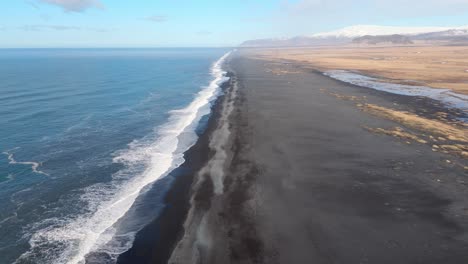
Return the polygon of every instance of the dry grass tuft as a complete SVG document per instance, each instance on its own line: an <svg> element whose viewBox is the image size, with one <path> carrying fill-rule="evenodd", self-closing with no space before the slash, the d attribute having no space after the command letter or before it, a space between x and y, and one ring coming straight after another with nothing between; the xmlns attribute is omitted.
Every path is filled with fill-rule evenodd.
<svg viewBox="0 0 468 264"><path fill-rule="evenodd" d="M402 128L400 127L396 127L392 129L377 128L363 127L366 129L371 132L376 133L383 134L396 137L401 139L408 140L412 140L422 144L424 144L428 143L427 141L411 133L406 131Z"/></svg>
<svg viewBox="0 0 468 264"><path fill-rule="evenodd" d="M422 117L412 113L390 109L372 104L361 104L360 109L366 112L392 120L419 132L418 134L408 132L398 127L391 130L380 128L365 128L372 132L389 135L408 140L413 140L421 143L433 145L431 150L456 155L468 160L468 129L462 125L458 125L448 124L441 120L434 120Z"/></svg>
<svg viewBox="0 0 468 264"><path fill-rule="evenodd" d="M395 110L379 106L372 104L365 104L361 109L367 112L384 117L402 124L413 129L436 135L436 136L453 141L456 141L461 143L468 144L468 131L466 128L448 124L442 121L425 118L412 113L400 111Z"/></svg>

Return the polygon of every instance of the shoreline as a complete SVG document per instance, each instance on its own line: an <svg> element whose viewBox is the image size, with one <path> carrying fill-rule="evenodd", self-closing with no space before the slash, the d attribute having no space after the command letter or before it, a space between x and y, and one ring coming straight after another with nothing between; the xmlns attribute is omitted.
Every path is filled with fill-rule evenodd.
<svg viewBox="0 0 468 264"><path fill-rule="evenodd" d="M285 64L287 73L278 75L267 70L268 62L257 60L240 53L224 63L231 78L223 89L225 93L216 100L205 131L194 146L186 154L186 162L176 171L180 174L166 196L167 206L162 215L138 234L131 250L119 256L119 264L134 263L306 263L312 261L319 263L412 263L416 260L426 263L457 263L468 259L465 249L468 245L466 204L468 195L465 181L459 178L467 173L466 160L454 154L433 149L426 143L417 142L417 129L369 111L364 106L379 106L403 113L410 113L430 120L451 121L450 116L442 119L436 115L442 111L457 116L454 112L432 99L400 95L358 86L328 77L297 62ZM224 142L216 148L216 134L221 128ZM229 115L225 115L227 105L233 105ZM402 130L384 130L401 125ZM217 155L220 150L224 153L221 158ZM236 97L232 96L235 85Z"/></svg>
<svg viewBox="0 0 468 264"><path fill-rule="evenodd" d="M160 263L167 263L172 252L177 243L180 239L184 231L183 224L190 207L189 203L193 182L197 173L208 161L212 155L209 147L210 137L217 126L223 102L226 95L226 91L230 88L231 82L230 80L223 83L220 87L220 94L212 104L205 124L198 124L203 126L202 131L199 135L197 142L189 149L184 154L185 162L167 176L176 178L164 197L165 207L159 217L155 219L138 232L131 248L127 251L118 256L117 264L149 263L155 264ZM228 70L226 76L230 77L230 73Z"/></svg>
<svg viewBox="0 0 468 264"><path fill-rule="evenodd" d="M238 124L239 120L239 102L242 97L239 91L239 85L236 75L233 71L229 60L225 65L232 74L230 81L230 87L227 91L221 107L217 125L210 138L209 147L213 155L207 163L197 172L196 179L192 187L190 202L191 206L184 224L184 235L178 242L176 247L172 253L169 263L204 263L210 258L212 249L224 252L222 258L217 260L217 263L224 263L229 259L228 244L217 236L225 233L218 228L225 228L224 221L230 219L235 220L235 216L223 211L227 207L232 207L224 198L230 198L232 192L236 190L231 168L237 159L237 140L239 136ZM231 231L231 237L236 236Z"/></svg>

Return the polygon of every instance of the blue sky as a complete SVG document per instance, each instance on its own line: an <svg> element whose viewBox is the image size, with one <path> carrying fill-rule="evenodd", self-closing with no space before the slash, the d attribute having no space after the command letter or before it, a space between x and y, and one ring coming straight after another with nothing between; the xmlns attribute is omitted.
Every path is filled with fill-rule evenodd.
<svg viewBox="0 0 468 264"><path fill-rule="evenodd" d="M199 0L118 0L14 0L1 2L2 17L0 19L0 47L156 47L189 46L232 46L248 39L276 37L286 37L311 34L357 24L369 24L399 26L455 26L468 25L468 0L305 0L241 0L221 1Z"/></svg>

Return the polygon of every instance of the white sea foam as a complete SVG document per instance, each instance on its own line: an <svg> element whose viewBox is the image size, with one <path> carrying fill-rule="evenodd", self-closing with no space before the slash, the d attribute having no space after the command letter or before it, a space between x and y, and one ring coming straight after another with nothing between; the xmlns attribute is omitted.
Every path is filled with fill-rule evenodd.
<svg viewBox="0 0 468 264"><path fill-rule="evenodd" d="M7 151L6 151L2 153L7 156L7 157L9 161L9 164L15 165L18 164L23 165L27 165L31 166L31 170L35 173L44 175L48 176L48 174L38 169L41 165L41 163L32 161L22 161L24 162L16 161L14 158L14 154Z"/></svg>
<svg viewBox="0 0 468 264"><path fill-rule="evenodd" d="M151 135L144 139L132 142L127 150L118 153L113 162L125 164L127 168L113 175L113 180L109 183L96 184L84 190L84 195L80 198L88 204L87 212L76 218L49 219L39 225L44 227L35 232L30 239L31 249L20 257L15 263L24 263L32 259L37 263L84 263L86 255L91 252L101 249L113 238L116 231L115 225L126 213L144 188L164 176L184 162L183 153L196 143L197 138L194 130L201 117L209 113L211 101L217 97L221 84L227 80L226 72L222 70L222 64L230 54L230 52L221 57L213 66L211 70L214 78L210 84L199 92L195 99L185 108L177 111L171 111L169 121L155 131L155 135ZM102 249L115 257L130 247L131 243L126 242L122 248L114 249ZM134 176L135 171L140 171L144 168L143 172Z"/></svg>
<svg viewBox="0 0 468 264"><path fill-rule="evenodd" d="M324 73L324 74L335 79L356 85L370 88L391 93L412 96L421 96L430 98L441 102L449 107L459 109L468 114L468 96L466 95L458 94L447 89L438 89L422 86L416 86L382 82L378 79L352 72L343 70L334 70Z"/></svg>
<svg viewBox="0 0 468 264"><path fill-rule="evenodd" d="M226 174L226 170L231 161L232 155L227 151L230 147L233 139L229 121L235 109L235 105L238 92L238 84L234 80L233 84L227 92L223 99L217 120L217 127L212 133L209 146L212 153L213 154L205 166L198 173L193 188L195 192L199 191L207 177L210 177L214 188L214 194L217 196L224 194L224 179ZM187 263L196 263L200 262L201 255L205 252L216 246L210 232L207 227L209 219L207 212L198 210L196 206L193 206L194 200L192 195L191 202L191 206L184 224L185 234L179 241L169 260L169 263L178 263L182 259L187 260Z"/></svg>

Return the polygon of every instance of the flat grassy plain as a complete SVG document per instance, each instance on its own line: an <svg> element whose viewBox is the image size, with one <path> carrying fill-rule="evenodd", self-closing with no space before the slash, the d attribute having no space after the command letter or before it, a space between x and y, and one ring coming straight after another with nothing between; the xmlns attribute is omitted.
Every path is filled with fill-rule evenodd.
<svg viewBox="0 0 468 264"><path fill-rule="evenodd" d="M427 86L435 88L449 89L461 94L468 94L468 46L440 46L417 45L413 46L354 46L332 47L294 48L276 48L255 50L256 57L261 58L279 60L288 60L310 64L311 68L322 71L342 69L358 71L365 75L382 78L384 81L391 82Z"/></svg>

